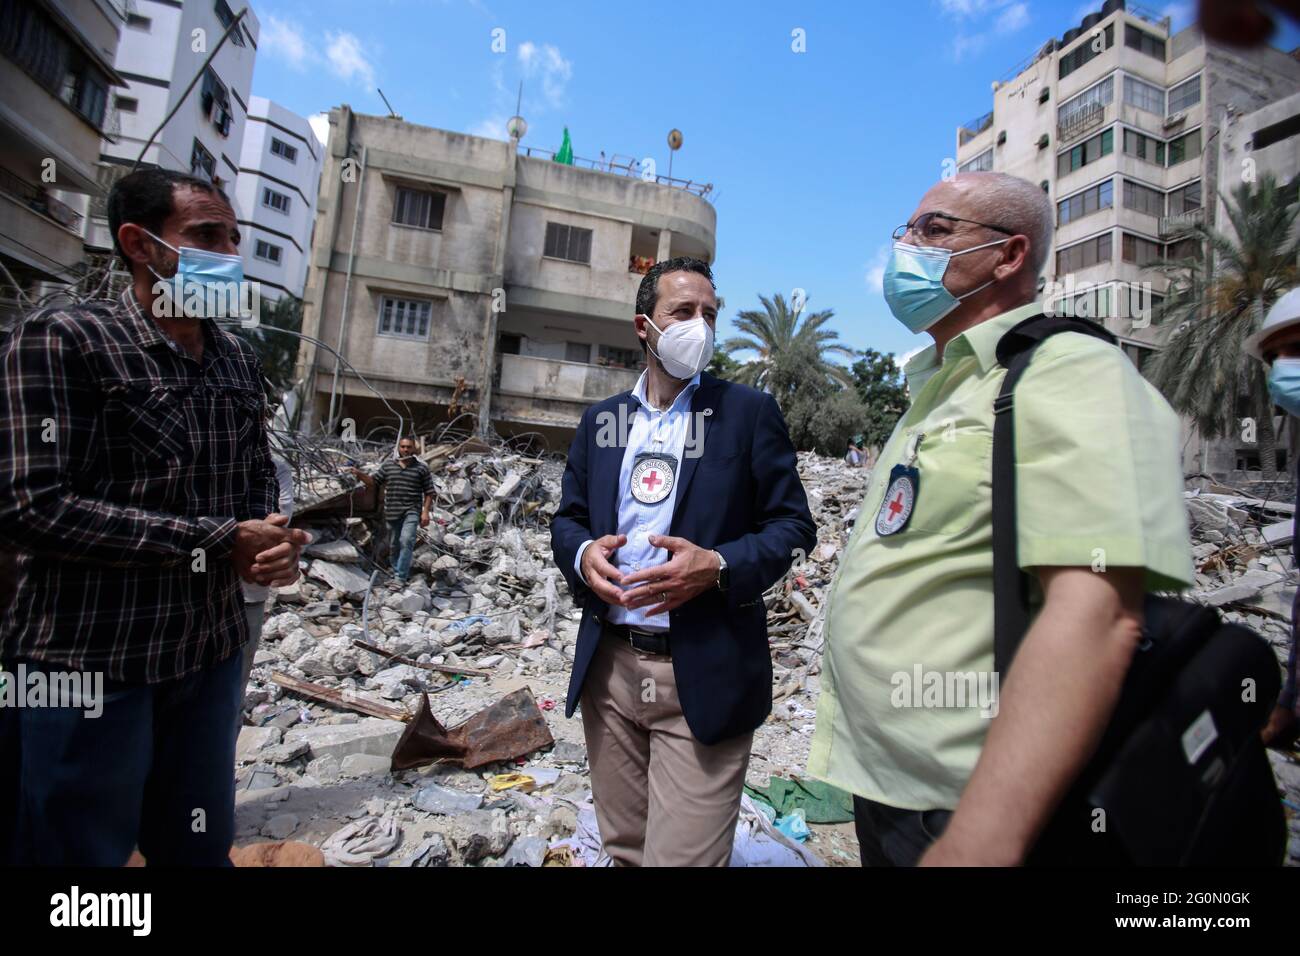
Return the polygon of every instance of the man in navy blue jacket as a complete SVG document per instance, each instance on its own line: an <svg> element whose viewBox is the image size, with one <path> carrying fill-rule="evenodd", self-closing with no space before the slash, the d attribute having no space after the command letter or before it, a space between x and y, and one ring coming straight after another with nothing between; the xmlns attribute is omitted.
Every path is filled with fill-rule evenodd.
<svg viewBox="0 0 1300 956"><path fill-rule="evenodd" d="M728 865L753 732L771 710L771 666L762 593L788 570L797 552L812 550L817 538L783 417L771 395L702 373L712 355L717 302L709 266L698 259L678 258L656 264L640 283L634 324L649 361L635 387L586 410L569 451L561 505L552 523L552 553L583 611L565 715L581 704L596 811L604 849L618 865Z"/></svg>

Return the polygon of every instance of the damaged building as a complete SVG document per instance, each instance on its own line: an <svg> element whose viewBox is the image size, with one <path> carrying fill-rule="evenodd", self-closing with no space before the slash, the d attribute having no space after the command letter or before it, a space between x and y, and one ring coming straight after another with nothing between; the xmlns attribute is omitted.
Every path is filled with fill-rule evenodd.
<svg viewBox="0 0 1300 956"><path fill-rule="evenodd" d="M352 420L359 438L391 419L377 394L404 407L419 429L470 412L482 432L490 426L503 435L538 432L554 447L565 447L586 405L633 386L644 362L631 322L638 283L652 262L684 254L714 261L716 220L707 185L655 175L652 163L614 157L563 163L546 153L507 142L421 126L393 117L363 116L344 106L331 110L302 330L342 356L304 341L295 377L306 380L306 426Z"/></svg>

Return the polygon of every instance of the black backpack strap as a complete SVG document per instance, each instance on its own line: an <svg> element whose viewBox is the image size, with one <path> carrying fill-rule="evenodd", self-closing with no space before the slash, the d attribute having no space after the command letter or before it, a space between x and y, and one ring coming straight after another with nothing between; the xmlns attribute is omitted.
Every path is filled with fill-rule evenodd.
<svg viewBox="0 0 1300 956"><path fill-rule="evenodd" d="M1090 321L1041 314L1022 321L1002 336L996 350L997 361L1008 370L994 405L992 468L992 540L994 559L995 632L994 637L995 669L1005 678L1015 652L1029 625L1029 577L1019 569L1016 503L1013 392L1039 344L1052 336L1065 332L1087 334L1117 345L1117 338L1100 325Z"/></svg>

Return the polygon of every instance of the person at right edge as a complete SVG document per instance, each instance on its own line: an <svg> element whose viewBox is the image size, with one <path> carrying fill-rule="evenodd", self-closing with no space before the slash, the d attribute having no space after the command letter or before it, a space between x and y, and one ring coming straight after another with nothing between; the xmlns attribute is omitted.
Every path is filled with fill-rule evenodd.
<svg viewBox="0 0 1300 956"><path fill-rule="evenodd" d="M1268 388L1272 401L1292 416L1300 417L1300 287L1283 294L1269 311L1260 330L1245 341L1246 352L1266 365ZM1264 745L1280 750L1292 748L1300 733L1300 701L1297 694L1298 672L1300 668L1296 630L1297 613L1300 609L1300 591L1293 604L1291 641L1283 689L1263 733ZM1292 546L1295 565L1300 568L1300 537L1293 535ZM1297 511L1300 512L1300 469L1297 473Z"/></svg>
<svg viewBox="0 0 1300 956"><path fill-rule="evenodd" d="M1041 313L1036 286L1051 246L1054 219L1051 201L1035 184L1001 173L966 173L933 186L898 231L883 283L889 309L911 332L928 332L934 341L904 366L911 402L879 458L828 598L824 673L808 772L852 793L863 865L1016 865L1022 863L1105 731L1140 636L1145 591L1181 589L1193 580L1176 415L1118 348L1085 334L1062 333L1042 343L1018 386L1014 405L1018 563L1036 582L1043 597L1004 686L995 682L991 456L995 399L1006 373L995 357L999 339L1014 326ZM934 706L898 689L918 677L972 673L993 684L992 706Z"/></svg>

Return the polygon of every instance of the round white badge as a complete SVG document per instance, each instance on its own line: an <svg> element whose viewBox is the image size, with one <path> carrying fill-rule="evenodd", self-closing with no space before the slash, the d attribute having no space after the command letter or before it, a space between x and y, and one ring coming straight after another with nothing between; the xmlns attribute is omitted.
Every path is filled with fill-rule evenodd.
<svg viewBox="0 0 1300 956"><path fill-rule="evenodd" d="M901 530L909 518L915 504L915 489L911 478L904 474L897 477L891 482L876 519L876 530L878 535L885 536L893 534Z"/></svg>
<svg viewBox="0 0 1300 956"><path fill-rule="evenodd" d="M664 500L672 489L675 476L672 463L667 459L660 457L648 457L640 460L635 465L631 475L631 491L635 499L641 503L654 504Z"/></svg>

